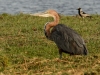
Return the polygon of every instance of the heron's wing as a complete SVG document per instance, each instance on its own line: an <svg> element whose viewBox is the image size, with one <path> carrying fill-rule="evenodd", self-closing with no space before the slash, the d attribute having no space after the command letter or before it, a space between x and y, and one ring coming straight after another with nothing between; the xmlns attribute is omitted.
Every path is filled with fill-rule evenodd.
<svg viewBox="0 0 100 75"><path fill-rule="evenodd" d="M73 37L74 40L79 47L83 47L83 44L85 44L83 38L81 38L81 36L75 33L72 33Z"/></svg>
<svg viewBox="0 0 100 75"><path fill-rule="evenodd" d="M59 47L66 50L67 49L69 49L69 45L71 41L74 41L79 47L83 47L84 40L83 42L83 39L79 36L81 35L78 35L75 31L70 28L67 27L63 25L59 25L55 27L56 29L55 30L51 35L52 40L55 41L55 42L57 45Z"/></svg>
<svg viewBox="0 0 100 75"><path fill-rule="evenodd" d="M59 27L55 27L55 30L51 34L50 39L56 43L56 45L58 46L58 48L64 49L63 50L69 50L68 35L66 35L66 37L64 38L63 30L60 28ZM66 38L66 39L65 39Z"/></svg>
<svg viewBox="0 0 100 75"><path fill-rule="evenodd" d="M65 34L67 33L69 37L69 39L70 39L74 40L79 47L83 47L84 41L82 37L75 31L68 27L64 28L66 29L66 33Z"/></svg>

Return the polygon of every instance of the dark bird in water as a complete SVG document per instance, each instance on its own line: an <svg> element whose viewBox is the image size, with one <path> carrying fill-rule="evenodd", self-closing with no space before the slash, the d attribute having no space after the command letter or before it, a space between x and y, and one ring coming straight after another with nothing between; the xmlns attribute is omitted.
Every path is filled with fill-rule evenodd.
<svg viewBox="0 0 100 75"><path fill-rule="evenodd" d="M92 17L88 14L82 11L82 8L78 8L77 11L78 9L78 13L82 18L86 17L90 17L90 18Z"/></svg>
<svg viewBox="0 0 100 75"><path fill-rule="evenodd" d="M59 17L58 13L54 10L49 10L47 11L43 14L40 16L53 17L54 19L54 21L52 22L48 22L45 24L44 31L46 37L50 40L54 41L56 44L59 50L60 58L62 58L62 52L67 53L71 55L87 55L87 49L85 45L85 42L84 41L78 33L72 29L68 27L63 24L59 24L60 17Z"/></svg>

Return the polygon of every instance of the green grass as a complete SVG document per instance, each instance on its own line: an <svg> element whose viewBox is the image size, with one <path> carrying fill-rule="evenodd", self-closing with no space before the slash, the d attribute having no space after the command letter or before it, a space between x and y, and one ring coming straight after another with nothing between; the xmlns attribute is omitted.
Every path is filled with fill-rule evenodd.
<svg viewBox="0 0 100 75"><path fill-rule="evenodd" d="M67 54L63 53L63 57L61 61L59 58L58 49L54 42L51 41L45 38L44 31L43 29L46 22L54 20L52 18L48 18L29 16L31 15L22 14L12 15L4 13L0 15L0 74L7 75L99 75L100 73L100 16L98 15L91 15L93 16L90 20L90 18L81 19L83 18L72 16L63 16L62 14L61 18L60 23L64 24L77 31L84 39L86 43L89 53L87 56L71 56Z"/></svg>

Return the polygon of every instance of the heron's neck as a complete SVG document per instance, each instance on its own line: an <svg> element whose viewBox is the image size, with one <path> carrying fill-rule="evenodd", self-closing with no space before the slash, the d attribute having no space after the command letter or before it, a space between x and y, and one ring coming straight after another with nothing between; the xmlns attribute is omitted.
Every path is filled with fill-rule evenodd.
<svg viewBox="0 0 100 75"><path fill-rule="evenodd" d="M53 22L49 22L46 26L45 30L48 36L50 36L50 29L55 26L58 25L59 21L59 17L58 14L56 15L51 16L55 19L54 20Z"/></svg>
<svg viewBox="0 0 100 75"><path fill-rule="evenodd" d="M59 15L58 14L54 16L52 16L54 19L54 21L52 22L55 27L59 22Z"/></svg>

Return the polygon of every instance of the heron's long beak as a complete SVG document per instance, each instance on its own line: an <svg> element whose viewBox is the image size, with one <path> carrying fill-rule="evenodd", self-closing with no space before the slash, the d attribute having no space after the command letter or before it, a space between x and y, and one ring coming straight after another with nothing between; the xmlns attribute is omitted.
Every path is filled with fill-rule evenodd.
<svg viewBox="0 0 100 75"><path fill-rule="evenodd" d="M46 12L42 13L38 13L32 14L29 15L35 16L46 17L50 17L51 15Z"/></svg>

